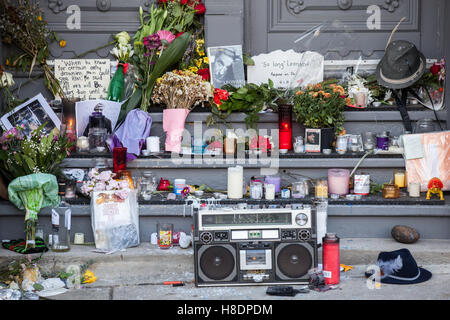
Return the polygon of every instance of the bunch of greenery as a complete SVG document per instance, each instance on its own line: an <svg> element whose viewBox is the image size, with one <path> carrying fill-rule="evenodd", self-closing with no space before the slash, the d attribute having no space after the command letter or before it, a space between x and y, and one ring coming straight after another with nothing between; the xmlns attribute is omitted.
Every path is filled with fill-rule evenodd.
<svg viewBox="0 0 450 320"><path fill-rule="evenodd" d="M39 4L29 0L19 0L14 2L14 6L9 0L0 1L0 34L4 43L8 45L14 45L21 51L17 56L7 59L8 65L24 71L29 70L30 75L36 65L42 67L44 74L44 82L47 87L54 95L59 94L62 98L64 95L59 83L47 62L49 55L49 44L54 40L58 41L56 33L48 30L47 23L43 18L42 10L39 8Z"/></svg>
<svg viewBox="0 0 450 320"><path fill-rule="evenodd" d="M6 179L10 181L18 177L24 176L35 173L47 173L57 175L60 169L59 166L64 159L69 155L70 148L74 146L74 143L69 141L68 137L64 134L62 135L52 132L48 134L43 134L42 130L46 124L43 124L31 133L29 138L25 137L23 133L23 127L18 126L7 131L0 137L0 170Z"/></svg>
<svg viewBox="0 0 450 320"><path fill-rule="evenodd" d="M295 96L294 101L293 111L296 116L296 121L301 121L306 128L335 128L335 133L337 134L342 130L345 119L344 114L344 108L350 102L343 87L334 83L334 80L329 80L313 85L309 85L303 90L298 90Z"/></svg>
<svg viewBox="0 0 450 320"><path fill-rule="evenodd" d="M221 88L225 90L229 93L229 98L220 105L212 104L211 107L212 116L208 118L207 125L212 125L216 123L218 118L219 119L226 124L226 118L233 112L244 112L247 116L245 120L247 128L255 128L256 123L259 121L259 113L266 109L277 110L277 106L276 102L280 94L280 89L274 88L273 81L269 80L270 81L266 84L257 85L252 83L249 83L240 88L237 88L231 85L226 85Z"/></svg>

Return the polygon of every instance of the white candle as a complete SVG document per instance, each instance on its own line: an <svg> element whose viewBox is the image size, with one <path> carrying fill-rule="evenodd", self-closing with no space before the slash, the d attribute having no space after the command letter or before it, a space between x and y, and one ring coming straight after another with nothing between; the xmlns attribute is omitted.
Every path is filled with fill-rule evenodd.
<svg viewBox="0 0 450 320"><path fill-rule="evenodd" d="M79 244L84 244L84 234L82 233L75 233L74 238L74 244L81 245Z"/></svg>
<svg viewBox="0 0 450 320"><path fill-rule="evenodd" d="M408 189L410 198L411 197L420 197L420 183L414 182L412 182L408 184Z"/></svg>
<svg viewBox="0 0 450 320"><path fill-rule="evenodd" d="M268 200L274 200L275 198L275 185L273 184L265 184L265 199Z"/></svg>
<svg viewBox="0 0 450 320"><path fill-rule="evenodd" d="M147 137L146 142L147 150L150 152L155 153L159 153L160 151L160 141L158 136L149 136L151 137Z"/></svg>
<svg viewBox="0 0 450 320"><path fill-rule="evenodd" d="M227 187L228 193L228 198L231 199L241 199L243 196L243 167L241 166L235 166L237 167L232 167L228 168L228 189Z"/></svg>

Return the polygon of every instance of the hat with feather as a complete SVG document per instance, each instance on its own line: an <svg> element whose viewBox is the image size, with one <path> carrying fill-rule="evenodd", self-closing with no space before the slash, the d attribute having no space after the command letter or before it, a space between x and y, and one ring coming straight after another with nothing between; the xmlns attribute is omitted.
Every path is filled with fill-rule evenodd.
<svg viewBox="0 0 450 320"><path fill-rule="evenodd" d="M429 280L433 274L425 269L419 267L408 249L404 248L402 249L390 252L381 252L378 257L376 264L380 269L380 280L382 283L395 284L411 284L423 282ZM370 277L374 274L366 272L366 277Z"/></svg>

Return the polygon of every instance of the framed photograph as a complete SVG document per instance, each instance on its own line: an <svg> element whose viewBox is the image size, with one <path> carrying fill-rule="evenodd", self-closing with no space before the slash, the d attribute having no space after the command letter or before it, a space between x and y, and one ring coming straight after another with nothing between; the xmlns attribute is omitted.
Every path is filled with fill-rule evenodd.
<svg viewBox="0 0 450 320"><path fill-rule="evenodd" d="M53 111L41 93L24 103L18 106L12 111L1 117L1 121L6 130L8 130L18 125L24 127L23 132L25 136L30 136L31 132L40 126L45 123L45 125L42 131L44 134L48 134L55 128L60 129L61 123L58 117Z"/></svg>
<svg viewBox="0 0 450 320"><path fill-rule="evenodd" d="M319 129L305 129L305 152L320 152L321 148L321 130Z"/></svg>
<svg viewBox="0 0 450 320"><path fill-rule="evenodd" d="M230 46L208 47L207 51L208 51L211 79L212 85L216 88L222 88L223 85L230 84L236 87L241 87L245 85L244 67L242 53L242 45L234 45Z"/></svg>

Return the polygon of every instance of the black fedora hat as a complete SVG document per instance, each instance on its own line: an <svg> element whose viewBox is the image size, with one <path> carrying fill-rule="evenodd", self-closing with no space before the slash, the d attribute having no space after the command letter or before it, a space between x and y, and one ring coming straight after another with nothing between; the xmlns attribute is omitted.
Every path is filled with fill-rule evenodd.
<svg viewBox="0 0 450 320"><path fill-rule="evenodd" d="M380 267L381 275L381 282L389 284L411 284L420 283L428 280L432 277L432 273L425 269L418 267L415 260L407 248L402 249L390 252L381 252L378 257L376 264ZM372 274L366 272L366 277L370 277Z"/></svg>
<svg viewBox="0 0 450 320"><path fill-rule="evenodd" d="M384 55L377 66L376 73L376 77L379 84L385 87L393 89L402 89L410 86L420 79L420 78L426 70L426 61L425 57L416 47L413 43L403 40L398 40L390 43L387 47Z"/></svg>

